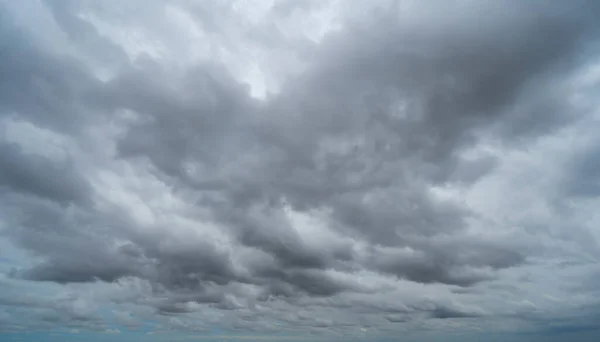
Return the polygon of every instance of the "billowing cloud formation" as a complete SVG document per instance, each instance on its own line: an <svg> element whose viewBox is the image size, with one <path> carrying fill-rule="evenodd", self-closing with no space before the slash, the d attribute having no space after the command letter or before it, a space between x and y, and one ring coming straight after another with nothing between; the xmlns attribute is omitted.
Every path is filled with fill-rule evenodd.
<svg viewBox="0 0 600 342"><path fill-rule="evenodd" d="M599 278L598 181L598 47L600 6L593 1L545 2L505 1L174 1L105 1L0 1L0 248L0 284L1 330L82 329L112 332L135 329L303 334L370 334L384 336L428 330L549 332L588 327L599 314L600 297L595 285Z"/></svg>

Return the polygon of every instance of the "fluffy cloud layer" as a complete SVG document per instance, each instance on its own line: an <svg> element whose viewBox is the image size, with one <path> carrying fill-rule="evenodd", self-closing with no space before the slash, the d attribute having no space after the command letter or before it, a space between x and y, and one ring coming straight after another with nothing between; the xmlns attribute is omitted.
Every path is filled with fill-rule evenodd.
<svg viewBox="0 0 600 342"><path fill-rule="evenodd" d="M0 272L0 331L57 330L217 332L390 336L418 334L423 331L552 333L591 329L600 314L599 180L600 147L598 97L600 74L598 47L600 6L594 1L303 1L64 1L0 1Z"/></svg>

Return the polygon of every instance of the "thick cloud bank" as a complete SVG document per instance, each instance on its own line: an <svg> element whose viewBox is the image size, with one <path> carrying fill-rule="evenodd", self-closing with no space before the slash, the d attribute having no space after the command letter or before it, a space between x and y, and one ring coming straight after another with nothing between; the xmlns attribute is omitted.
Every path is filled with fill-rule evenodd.
<svg viewBox="0 0 600 342"><path fill-rule="evenodd" d="M592 329L600 314L600 200L600 117L598 92L600 84L600 4L596 1L353 1L191 1L78 1L0 1L0 331L65 330L225 333L386 337L434 332L543 334Z"/></svg>

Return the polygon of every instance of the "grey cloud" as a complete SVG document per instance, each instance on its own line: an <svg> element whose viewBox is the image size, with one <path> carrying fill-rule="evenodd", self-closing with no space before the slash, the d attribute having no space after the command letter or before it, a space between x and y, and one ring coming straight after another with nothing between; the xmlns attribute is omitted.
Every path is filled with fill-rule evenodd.
<svg viewBox="0 0 600 342"><path fill-rule="evenodd" d="M44 157L25 153L18 145L2 141L0 145L0 186L9 188L14 191L27 193L35 195L62 203L89 203L92 190L88 183L68 161L63 163L53 161Z"/></svg>
<svg viewBox="0 0 600 342"><path fill-rule="evenodd" d="M480 314L461 311L445 307L440 307L442 308L436 308L432 313L432 317L440 319L461 318L471 318L480 317L481 315Z"/></svg>
<svg viewBox="0 0 600 342"><path fill-rule="evenodd" d="M215 175L207 174L202 181L191 178L187 173L184 162L202 160L213 173L222 162L222 154L227 153L228 141L236 132L235 127L229 126L243 113L249 114L251 107L246 104L249 100L245 98L240 86L234 83L216 66L209 65L186 73L181 80L175 79L176 88L165 82L168 78L167 71L151 62L142 66L140 70L131 70L107 85L98 99L102 106L112 106L108 109L129 108L144 116L141 123L131 128L127 136L119 142L119 151L122 156L148 156L159 169L169 176L182 179L189 186L220 189L219 184L220 179L211 179ZM165 77L155 77L161 74Z"/></svg>
<svg viewBox="0 0 600 342"><path fill-rule="evenodd" d="M343 291L353 290L351 285L342 283L330 278L328 275L315 271L306 270L302 271L297 271L285 272L282 279L295 287L291 292L295 295L298 290L313 296L330 296Z"/></svg>
<svg viewBox="0 0 600 342"><path fill-rule="evenodd" d="M380 203L373 208L357 206L348 208L336 202L336 192L352 194L355 187L340 183L337 191L329 186L316 188L311 184L348 178L350 174L333 175L335 168L347 173L353 168L329 165L321 172L310 161L318 151L315 143L328 134L335 136L345 133L363 134L355 130L368 123L367 118L376 122L388 118L389 113L356 113L345 122L338 119L345 108L334 104L364 93L364 84L379 88L389 86L401 89L405 86L393 80L411 79L413 84L437 86L432 72L446 71L454 75L460 74L470 79L462 80L470 87L465 95L449 93L450 102L438 105L450 116L462 113L488 111L499 103L507 103L508 97L496 99L488 96L504 96L505 90L515 91L527 78L531 65L538 68L558 57L547 51L543 53L524 43L529 40L540 41L544 39L535 35L546 31L525 31L522 39L509 46L513 53L489 58L494 48L479 36L467 38L469 42L475 41L479 44L461 54L459 50L444 46L433 46L445 37L429 36L414 31L415 36L399 37L408 41L417 41L426 54L432 54L426 49L442 49L435 52L436 59L423 66L405 70L409 75L397 74L391 80L388 73L382 73L381 66L394 70L394 63L401 62L404 68L414 63L422 63L423 59L404 55L403 51L385 50L398 45L378 42L378 46L365 49L371 54L365 55L353 49L349 50L350 63L333 68L327 64L310 78L307 84L277 100L270 111L285 111L292 107L296 111L306 109L301 121L295 127L296 132L310 132L305 136L280 136L278 141L268 140L283 152L283 162L292 164L287 165L277 161L263 160L260 168L275 169L271 196L288 198L292 204L303 208L308 203L330 205L343 217L342 222L361 231L369 239L376 238L378 242L398 240L398 233L376 237L375 233L389 234L394 231L391 227L402 227L400 235L405 234L406 229L416 229L415 235L428 230L434 235L450 222L456 221L449 226L460 227L460 211L449 208L450 219L443 217L433 205L418 188L408 197L401 191L397 194L389 194L391 201L418 202L416 214L398 213L397 208L388 212L378 212L383 209ZM131 130L119 148L124 156L139 154L148 155L155 164L168 175L181 178L189 183L182 164L188 159L208 164L215 163L228 141L222 139L233 134L244 134L236 123L240 114L252 107L244 104L243 94L229 95L236 87L216 81L214 71L207 75L204 71L188 74L179 89L206 89L207 93L203 97L173 93L162 83L156 83L156 75L165 72L151 64L140 71L127 72L116 81L107 85L108 93L98 101L104 104L114 104L115 108L125 107L150 116L150 123ZM477 277L455 279L447 273L449 268L432 257L431 266L408 263L401 273L411 279L424 282L438 281L468 285L481 280ZM282 260L285 266L293 256L304 267L323 267L318 260L302 259L287 253L294 250L278 248L268 237L262 241L241 237L243 243L262 247ZM425 105L424 118L418 120L416 128L422 125L430 129L436 125L445 130L452 129L454 122L437 123L429 117L439 112L434 102ZM420 142L415 134L405 136L400 142L395 135L401 132L391 130L392 143L400 143L404 140L418 148L430 149L426 142ZM376 184L391 184L390 175L383 175L383 181L365 179L357 190L368 191ZM562 44L570 43L573 36L568 29L566 38L556 37L555 53L564 51ZM460 64L460 60L475 60L493 64L469 70L476 63ZM288 127L278 125L269 130L283 132L291 132ZM266 142L255 140L259 149L270 149ZM384 39L398 39L399 35L383 32ZM441 139L438 145L449 149L453 144ZM360 78L363 84L349 81L350 76ZM317 117L326 112L328 123ZM345 156L346 164L353 161L352 156ZM312 104L299 100L293 98L311 99ZM256 226L254 235L261 234L260 228ZM383 64L377 56L387 56ZM391 165L389 172L402 166ZM435 97L424 101L443 101ZM343 219L349 215L355 215L356 219ZM360 70L361 74L354 76L353 70ZM314 258L313 253L307 253L306 258ZM325 86L336 91L327 93ZM386 122L389 129L397 126ZM439 91L455 91L442 87ZM442 139L447 134L455 134L440 132ZM378 68L366 74L370 67ZM293 178L283 179L284 173ZM233 204L240 201L230 197ZM249 178L241 182L255 182ZM250 184L254 189L263 187ZM348 195L351 202L356 196ZM401 178L395 182L405 184ZM513 58L517 55L521 56L518 61ZM429 72L426 66L434 66ZM349 89L343 85L353 84ZM462 106L453 109L453 104ZM180 267L176 261L172 266Z"/></svg>
<svg viewBox="0 0 600 342"><path fill-rule="evenodd" d="M89 55L85 57L91 57L100 61L104 64L113 65L118 65L124 62L127 57L122 49L108 39L100 35L93 25L81 19L77 16L79 2L68 0L59 0L57 1L45 1L47 7L58 24L73 42L79 45Z"/></svg>
<svg viewBox="0 0 600 342"><path fill-rule="evenodd" d="M595 196L600 189L600 183L597 177L600 166L600 152L594 139L591 143L578 151L568 159L569 167L568 178L565 179L562 189L565 195L586 197Z"/></svg>
<svg viewBox="0 0 600 342"><path fill-rule="evenodd" d="M535 24L548 25L552 30L535 30L528 15L516 16L514 26L520 30L516 39L511 32L505 33L493 22L482 30L459 36L456 46L439 45L454 34L462 33L465 28L459 25L457 31L420 32L411 27L406 33L367 31L362 33L379 35L381 40L365 39L363 50L338 45L335 52L349 56L343 66L333 65L326 59L300 82L289 89L265 108L269 122L248 122L240 117L241 113L255 110L239 91L233 96L224 91L236 88L213 82L216 77L194 72L194 83L183 82L179 87L184 93L174 94L142 73L135 72L114 83L115 105L150 114L150 123L131 130L119 146L123 156L140 154L149 156L156 166L170 176L178 178L185 184L194 184L184 166L188 159L199 163L209 172L196 177L213 182L211 190L220 190L227 200L216 205L240 204L284 198L297 208L331 206L342 224L357 230L369 240L380 243L402 243L406 234L435 234L450 229L460 229L465 212L460 208L435 204L417 185L412 192L405 191L412 178L391 177L396 172L410 166L436 181L453 157L452 149L461 149L460 137L475 126L479 113L499 112L515 101L520 89L551 65L567 57L580 32L578 18L555 18L543 11ZM306 267L324 267L324 260L313 253L293 254L302 249L292 236L283 247L250 223L240 221L232 224L242 226L241 242L250 246L263 248L287 265L291 262ZM441 282L466 285L489 279L489 275L453 275L444 259L430 255L430 265L399 261L396 273L421 282ZM322 166L315 161L323 151L318 144L326 137L343 142L345 136L371 140L378 131L384 132L381 144L392 144L392 154L359 148L345 155L326 155ZM231 178L214 168L215 164L228 168L231 160L214 159L228 151L235 151L242 145L257 151L258 164L250 165L254 177L248 178L236 174ZM383 106L406 90L420 101L417 118L394 120ZM398 212L397 204L387 210L377 201L370 208L359 201L360 195L376 190L383 191L383 198L393 203L401 201L411 204L404 212ZM519 263L519 255L507 262L497 261L495 256L488 257L493 268L503 268ZM462 88L452 84L437 83L439 73L459 78ZM396 50L400 42L413 43L421 55ZM373 98L348 114L347 105L364 96ZM185 89L206 89L206 97L186 97ZM529 43L547 40L546 35L552 35L554 44L545 44L543 49ZM391 97L385 98L369 89L392 89ZM485 37L496 33L502 35L492 42ZM398 193L380 190L383 186L394 189L398 185ZM358 184L351 184L348 179L359 176ZM247 213L241 208L241 220L247 220ZM392 156L400 156L399 161L389 162ZM360 112L366 106L375 112ZM160 69L152 68L152 74L161 73ZM111 103L110 98L103 98L103 103ZM224 139L233 135L245 138ZM283 121L274 116L288 117ZM468 49L460 45L471 44Z"/></svg>
<svg viewBox="0 0 600 342"><path fill-rule="evenodd" d="M408 321L409 321L409 319L405 317L401 316L386 316L385 318L391 323L404 323Z"/></svg>
<svg viewBox="0 0 600 342"><path fill-rule="evenodd" d="M51 281L62 283L77 282L87 282L99 280L106 281L113 281L123 276L140 274L144 266L135 259L114 247L119 235L107 236L111 231L109 227L98 225L99 213L94 213L76 206L71 205L66 208L54 203L41 199L35 199L26 197L16 199L11 202L5 202L5 208L11 210L9 217L14 217L11 223L15 228L8 232L12 236L23 246L35 252L45 256L48 260L29 269L19 269L12 273L16 276L32 280ZM95 230L82 229L82 227L96 227Z"/></svg>
<svg viewBox="0 0 600 342"><path fill-rule="evenodd" d="M90 74L86 67L77 61L42 49L33 37L20 30L18 25L9 18L7 13L0 7L0 14L3 18L0 31L4 37L1 58L3 62L0 77L0 114L28 120L51 128L60 132L65 131L76 132L84 122L88 122L90 112L84 103L87 93L98 86L98 82Z"/></svg>
<svg viewBox="0 0 600 342"><path fill-rule="evenodd" d="M111 260L105 260L113 264L100 264L98 259L83 261L75 261L69 260L53 260L36 266L30 269L15 271L12 275L24 279L39 281L51 281L59 283L65 283L90 282L98 280L102 281L111 282L123 277L136 274L130 267L119 265L115 262Z"/></svg>
<svg viewBox="0 0 600 342"><path fill-rule="evenodd" d="M308 58L306 71L285 81L278 93L264 100L255 100L227 67L211 61L183 67L149 55L129 63L121 49L75 13L98 10L80 2L47 2L57 22L79 48L101 52L100 62L119 66L117 75L105 83L93 77L92 66L47 52L9 21L1 21L0 32L5 37L0 54L0 112L73 137L89 155L74 156L73 165L26 153L16 144L0 143L0 201L4 236L43 260L19 266L9 275L22 281L45 281L68 285L120 287L126 278L147 281L149 292L117 300L117 304L148 307L178 329L205 329L182 319L217 309L232 329L271 331L277 318L296 328L376 327L410 321L415 315L441 319L481 317L486 311L445 304L451 294L473 302L482 291L456 290L455 286L474 287L530 262L538 245L472 232L488 222L467 201L437 194L447 187L464 191L501 167L502 154L487 153L469 159L463 155L484 141L498 141L501 146L522 143L553 131L569 120L564 114L573 109L556 84L572 72L598 28L593 14L599 13L595 2L577 1L568 4L435 2L419 5L412 13L398 14L393 6L369 18L343 19L344 28L324 38ZM63 316L41 314L40 321L102 328L101 319L65 309ZM198 26L227 37L220 25L233 23L207 19L219 9L172 2L203 20ZM95 140L85 135L118 124L117 132L106 132L107 145L101 155L84 149ZM593 159L586 154L577 171L593 179ZM290 211L316 219L323 227L308 227ZM295 4L282 4L268 15L288 16ZM116 119L121 110L130 110L133 118L124 125ZM284 315L299 308L314 309L314 316ZM29 306L25 301L3 301L0 305ZM120 178L113 188L102 181L112 176ZM349 12L362 10L363 4L349 4ZM98 174L82 171L98 167ZM226 7L219 15L232 16Z"/></svg>

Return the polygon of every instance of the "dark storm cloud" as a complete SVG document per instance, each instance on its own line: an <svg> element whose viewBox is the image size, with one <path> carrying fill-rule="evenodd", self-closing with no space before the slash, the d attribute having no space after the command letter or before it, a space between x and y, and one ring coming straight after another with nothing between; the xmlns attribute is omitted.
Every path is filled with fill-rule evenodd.
<svg viewBox="0 0 600 342"><path fill-rule="evenodd" d="M285 93L285 99L294 103L293 110L302 113L294 124L306 129L296 129L293 138L298 139L298 148L307 149L312 147L320 134L329 135L346 132L355 127L360 135L369 132L364 125L383 124L390 133L387 143L392 143L396 153L406 159L410 156L419 156L417 162L430 162L442 167L447 166L445 162L478 124L489 124L491 119L507 113L502 110L515 105L526 88L545 74L558 72L556 68L571 60L593 22L584 12L587 8L580 1L566 6L541 6L529 4L498 3L471 7L462 3L437 2L438 8L425 7L426 11L409 12L415 19L404 17L398 22L393 11L378 20L389 25L377 26L369 20L364 26L333 38L325 46L331 48L323 56L313 73L309 73L304 82L296 85ZM393 113L391 105L400 100L406 100L407 113ZM431 29L429 19L438 19ZM281 128L282 135L293 132ZM290 125L289 121L280 120L282 125ZM291 138L279 137L292 143ZM420 26L415 20L424 20ZM399 134L403 138L394 140Z"/></svg>
<svg viewBox="0 0 600 342"><path fill-rule="evenodd" d="M113 282L126 276L136 276L156 283L157 289L164 288L169 290L186 289L200 291L205 283L215 283L223 285L235 280L237 276L231 268L229 255L216 249L214 244L196 241L193 247L185 243L178 244L167 248L159 246L162 236L148 236L141 238L128 229L131 222L107 221L107 213L72 209L69 216L65 218L59 208L47 203L40 203L36 206L20 203L21 210L30 211L36 208L40 219L14 222L23 228L13 232L14 236L24 246L48 257L48 261L31 268L15 271L13 275L26 279L57 282L61 283L102 281ZM119 246L119 240L126 239L138 241ZM48 214L41 218L43 210ZM79 229L83 227L92 227L92 229Z"/></svg>
<svg viewBox="0 0 600 342"><path fill-rule="evenodd" d="M13 191L31 194L62 203L85 203L89 201L91 193L91 188L84 178L68 162L58 163L41 156L24 153L19 146L5 141L0 141L0 188L8 188Z"/></svg>
<svg viewBox="0 0 600 342"><path fill-rule="evenodd" d="M451 241L444 243L435 243L415 241L409 245L417 249L417 253L406 255L381 252L372 254L369 263L373 268L396 275L400 277L424 283L443 283L464 286L469 286L485 280L492 280L495 275L487 270L492 269L500 269L512 267L525 262L525 256L517 245L503 245L497 242L471 241L464 239L459 242Z"/></svg>
<svg viewBox="0 0 600 342"><path fill-rule="evenodd" d="M122 156L147 155L161 171L190 185L195 185L183 164L190 160L213 168L203 179L216 178L212 187L222 192L228 202L236 204L265 200L265 196L278 200L285 198L295 207L330 206L341 223L374 242L405 243L405 235L435 235L439 232L460 228L463 210L434 203L420 186L407 190L410 179L394 173L410 165L413 170L423 170L426 179L446 170L426 170L447 164L462 138L482 115L491 115L512 103L519 89L550 65L566 58L579 38L581 25L578 17L556 18L543 11L530 24L530 15L516 16L513 30L493 18L491 26L463 34L466 27L446 31L441 28L430 32L394 25L385 31L360 29L359 45L347 45L345 37L331 38L336 54L346 56L344 63L330 64L335 57L327 55L308 76L266 107L265 117L277 115L285 118L268 122L245 122L242 116L255 109L239 88L220 71L203 67L184 76L175 89L167 85L172 82L162 68L151 61L137 70L128 71L107 85L97 101L110 109L127 108L147 116L146 122L131 129L118 146ZM453 266L468 266L451 255L435 256L433 251L424 250L425 260L398 260L394 265L379 267L385 270L419 282L439 282L468 285L484 280L487 276L451 274ZM298 237L289 236L283 245L263 233L264 227L256 226L243 230L240 241L246 245L263 249L280 260L283 266L323 267L330 262L313 251L300 252ZM190 259L179 250L172 260L158 258L159 268L164 269L166 280L184 285L184 279L196 283L198 274L207 275L224 269L225 284L233 276L226 265L202 266L205 254ZM257 168L252 177L241 179L223 179L217 166L230 164L242 143L259 151ZM358 147L343 155L325 154L322 165L316 164L322 140L332 138L342 141L346 137L364 139L375 147ZM399 95L402 99L407 92L418 101L416 118L394 119L388 107ZM50 266L72 275L71 267L64 262L55 262L37 269L40 279L70 280L47 270ZM359 198L372 191L382 191L382 199L395 204L388 208L380 202L365 206ZM76 87L63 83L52 86L53 91L65 89L61 100L68 106ZM109 268L96 274L98 279L113 280L128 273ZM490 259L490 267L510 267L514 262L495 263L483 248L475 257L481 260ZM49 83L53 71L22 67L13 69L45 75ZM235 188L257 189L241 201ZM286 281L303 288L301 277L285 276ZM71 280L93 280L94 271ZM353 110L349 107L364 97L367 102ZM411 203L404 213L397 204L402 202ZM439 75L446 75L452 82L445 85ZM378 149L377 144L389 146L390 152ZM45 61L34 65L62 65ZM240 141L233 136L248 137L249 141ZM71 81L63 76L55 79L60 82ZM336 293L315 289L317 293ZM53 14L62 14L55 6ZM378 130L384 133L378 142ZM266 129L250 130L266 125ZM247 219L243 210L240 219ZM349 182L353 176L360 181Z"/></svg>
<svg viewBox="0 0 600 342"><path fill-rule="evenodd" d="M220 190L218 179L209 178L204 181L198 181L189 177L184 166L185 162L200 159L218 172L218 166L222 163L231 139L235 139L236 128L240 115L249 113L252 109L247 104L248 100L241 87L235 83L217 65L209 65L190 70L180 77L171 80L167 70L162 70L160 66L151 61L144 63L136 70L127 71L107 85L99 100L102 105L113 107L108 109L128 108L135 111L143 116L142 123L131 128L127 136L119 142L119 151L122 156L148 156L157 167L167 175L183 180L186 185L201 188L215 188Z"/></svg>
<svg viewBox="0 0 600 342"><path fill-rule="evenodd" d="M357 287L353 288L352 284L347 284L333 279L328 275L319 271L303 270L297 270L293 271L284 271L274 279L267 278L265 283L271 285L271 292L275 295L282 295L288 297L293 297L304 294L312 296L331 296L344 291L358 291ZM284 282L278 284L278 279Z"/></svg>
<svg viewBox="0 0 600 342"><path fill-rule="evenodd" d="M480 314L465 312L445 307L439 307L441 308L436 308L432 313L432 317L440 319L461 318L473 318L481 316Z"/></svg>
<svg viewBox="0 0 600 342"><path fill-rule="evenodd" d="M315 67L295 83L286 86L280 96L258 109L223 72L203 68L171 81L160 67L150 62L138 69L125 73L107 86L101 102L105 105L134 110L144 116L141 124L133 127L118 145L122 157L145 155L164 173L186 185L206 190L202 204L213 203L219 216L237 215L236 223L226 220L243 244L263 249L280 260L284 266L322 268L340 255L319 256L319 251L302 251L302 245L294 234L276 237L250 220L247 206L252 203L280 206L283 199L299 210L318 207L331 207L342 231L350 229L363 238L376 243L412 245L407 236L433 236L443 232L461 229L467 210L450 204L436 202L426 191L424 181L440 182L450 177L456 164L455 155L468 142L474 129L490 123L519 102L517 96L531 83L538 82L549 68L568 61L588 23L579 13L557 16L558 9L548 9L535 14L521 14L507 18L508 24L495 17L477 31L461 12L431 32L397 23L385 30L369 27L360 29L351 39L343 34L329 39L324 46L335 46L335 50L324 49ZM457 268L471 265L453 261L454 255L437 257L432 250L423 250L425 260L402 260L384 269L416 281L469 285L490 278L489 274L453 274L454 262ZM488 261L493 268L509 267L523 260L516 251L504 250L508 261L498 261L484 249L479 249L475 258ZM409 117L394 117L393 105L411 99ZM356 145L341 152L326 150L331 143ZM377 199L371 204L364 204L363 195L373 193ZM195 173L185 166L190 162L199 165L203 172ZM254 159L246 166L238 151ZM499 6L500 13L508 13L513 10ZM478 8L471 15L483 14L484 8ZM332 62L344 56L343 63Z"/></svg>
<svg viewBox="0 0 600 342"><path fill-rule="evenodd" d="M24 247L47 258L47 260L31 268L12 271L13 275L21 278L44 281L52 281L60 283L102 281L113 281L123 276L139 274L142 270L140 262L115 247L114 243L120 235L106 226L114 223L105 220L100 213L95 213L85 206L81 207L73 204L66 206L48 200L29 197L14 196L5 198L3 202L3 209L14 228L7 232Z"/></svg>
<svg viewBox="0 0 600 342"><path fill-rule="evenodd" d="M73 1L47 2L56 23L77 47L98 53L100 64L117 65L116 76L103 83L84 62L49 52L9 20L0 20L0 114L15 120L24 120L90 144L87 134L103 124L117 122L118 113L128 109L135 118L109 135L105 154L79 156L78 166L25 152L17 143L0 142L0 212L9 227L1 233L44 261L16 268L9 274L17 279L60 283L112 283L134 278L149 283L150 295L126 300L127 304L150 307L161 316L200 315L205 307L235 315L239 309L269 310L273 320L284 311L299 308L347 309L348 321L321 317L288 319L290 326L323 328L409 322L408 316L421 313L437 319L481 317L484 311L437 303L390 303L384 298L395 294L388 282L419 283L417 291L451 285L466 287L497 279L500 271L526 264L533 250L524 243L468 233L469 222L480 217L465 203L441 197L436 188L472 185L499 166L494 155L465 158L463 152L476 147L482 134L508 145L554 130L566 120L564 114L571 107L555 85L587 51L590 37L598 33L596 3L583 1L556 4L496 2L492 3L432 2L400 15L393 6L366 19L347 19L342 30L325 37L309 60L307 70L284 83L278 93L265 100L255 100L224 65L206 62L180 69L148 55L129 63L123 51L76 13L87 8ZM134 199L118 186L100 182L113 173L132 183L139 196ZM318 218L326 228L309 230L291 212ZM250 331L254 322L242 317L230 326ZM577 170L590 176L595 169L587 156ZM380 312L388 314L376 323L356 318ZM0 305L29 306L26 302L2 298ZM201 26L225 34L215 21L204 21ZM169 193L157 207L153 191ZM58 321L86 321L74 314ZM197 17L215 9L193 8ZM355 300L351 295L373 296L368 300ZM287 12L292 4L283 4L276 11ZM156 181L165 187L151 188Z"/></svg>
<svg viewBox="0 0 600 342"><path fill-rule="evenodd" d="M405 323L409 320L405 317L399 316L386 316L385 318L391 323Z"/></svg>
<svg viewBox="0 0 600 342"><path fill-rule="evenodd" d="M98 259L83 261L78 261L62 260L55 258L59 260L52 260L36 266L30 269L16 272L12 275L25 279L39 281L51 281L59 283L72 283L100 281L112 282L122 277L136 274L136 272L127 266L119 265L113 260L103 260L112 264L100 264ZM123 264L128 263L128 260L122 260Z"/></svg>

